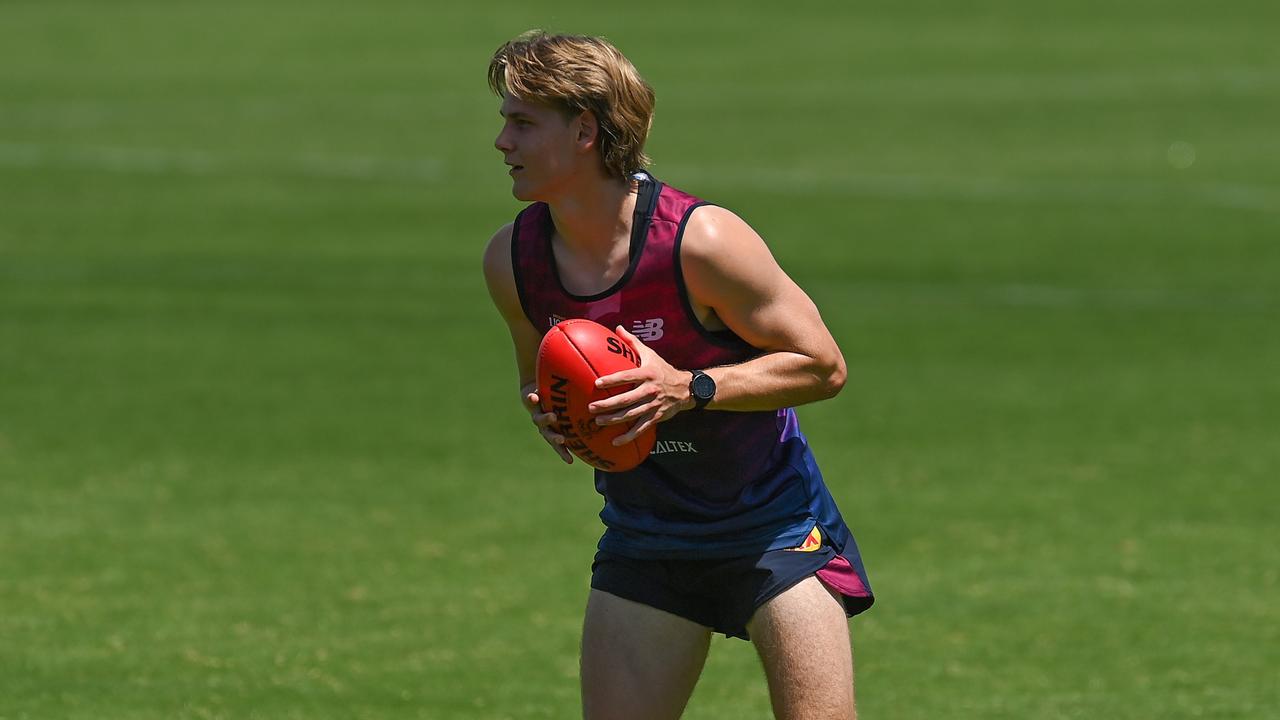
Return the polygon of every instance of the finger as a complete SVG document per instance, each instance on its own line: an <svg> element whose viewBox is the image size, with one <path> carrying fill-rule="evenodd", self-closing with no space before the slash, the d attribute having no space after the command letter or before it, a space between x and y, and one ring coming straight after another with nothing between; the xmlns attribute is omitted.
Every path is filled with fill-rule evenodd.
<svg viewBox="0 0 1280 720"><path fill-rule="evenodd" d="M639 383L650 379L648 371L641 368L624 370L598 378L595 382L596 387L602 389L622 385Z"/></svg>
<svg viewBox="0 0 1280 720"><path fill-rule="evenodd" d="M611 443L615 446L621 446L631 442L640 435L656 424L656 414L652 414L642 420L626 432L614 439Z"/></svg>
<svg viewBox="0 0 1280 720"><path fill-rule="evenodd" d="M630 333L625 327L618 325L615 332L625 339L639 354L642 350L651 352L649 348L638 338Z"/></svg>
<svg viewBox="0 0 1280 720"><path fill-rule="evenodd" d="M573 457L566 445L566 440L564 436L544 429L543 434L544 438L552 448L566 464L573 464Z"/></svg>
<svg viewBox="0 0 1280 720"><path fill-rule="evenodd" d="M531 417L535 425L545 428L555 424L557 420L555 413L534 413Z"/></svg>
<svg viewBox="0 0 1280 720"><path fill-rule="evenodd" d="M625 411L607 415L602 415L596 418L597 425L605 426L629 423L633 422L647 414L652 413L657 413L661 406L659 403L651 402L627 408Z"/></svg>
<svg viewBox="0 0 1280 720"><path fill-rule="evenodd" d="M573 464L573 459L572 455L563 444L557 445L552 444L552 447L566 464Z"/></svg>
<svg viewBox="0 0 1280 720"><path fill-rule="evenodd" d="M620 335L630 343L633 345L633 349L641 347L646 347L642 341L631 333L622 325L617 325L615 332Z"/></svg>
<svg viewBox="0 0 1280 720"><path fill-rule="evenodd" d="M621 411L630 407L652 401L657 396L657 389L648 385L642 385L631 390L591 403L588 407L589 412L596 415Z"/></svg>
<svg viewBox="0 0 1280 720"><path fill-rule="evenodd" d="M531 408L536 408L540 407L540 401L539 396L535 393L529 393L524 396L525 403Z"/></svg>

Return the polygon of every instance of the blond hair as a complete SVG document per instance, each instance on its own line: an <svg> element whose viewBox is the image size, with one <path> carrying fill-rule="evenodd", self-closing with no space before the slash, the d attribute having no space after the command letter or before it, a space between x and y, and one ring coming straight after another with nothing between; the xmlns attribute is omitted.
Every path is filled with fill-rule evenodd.
<svg viewBox="0 0 1280 720"><path fill-rule="evenodd" d="M523 100L545 103L560 109L571 117L589 109L600 125L597 142L605 169L613 177L628 180L632 173L645 167L650 162L643 149L651 125L655 98L652 88L643 80L630 61L608 41L598 37L567 35L552 35L533 29L502 45L493 55L488 70L489 86L499 96L510 94Z"/></svg>

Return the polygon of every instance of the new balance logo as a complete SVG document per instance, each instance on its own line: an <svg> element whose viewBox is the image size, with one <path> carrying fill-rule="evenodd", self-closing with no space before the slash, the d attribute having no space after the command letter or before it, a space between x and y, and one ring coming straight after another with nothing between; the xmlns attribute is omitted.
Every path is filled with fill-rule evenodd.
<svg viewBox="0 0 1280 720"><path fill-rule="evenodd" d="M664 334L664 320L660 318L653 318L653 319L633 321L631 329L632 334L643 341L650 342L658 340L662 338Z"/></svg>
<svg viewBox="0 0 1280 720"><path fill-rule="evenodd" d="M549 325L552 327L562 322L564 322L565 318L554 314L549 315Z"/></svg>

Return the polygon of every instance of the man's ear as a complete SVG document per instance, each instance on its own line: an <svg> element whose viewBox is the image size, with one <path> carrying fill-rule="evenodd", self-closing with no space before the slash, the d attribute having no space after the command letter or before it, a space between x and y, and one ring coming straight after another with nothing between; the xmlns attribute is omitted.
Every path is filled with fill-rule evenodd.
<svg viewBox="0 0 1280 720"><path fill-rule="evenodd" d="M576 119L577 129L575 140L580 149L585 151L594 150L598 143L598 138L600 129L598 120L591 110L583 110Z"/></svg>

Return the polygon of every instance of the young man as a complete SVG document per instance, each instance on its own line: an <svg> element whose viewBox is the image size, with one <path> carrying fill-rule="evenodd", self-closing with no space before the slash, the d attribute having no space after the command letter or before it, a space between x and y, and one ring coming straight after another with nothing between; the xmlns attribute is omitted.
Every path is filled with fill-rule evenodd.
<svg viewBox="0 0 1280 720"><path fill-rule="evenodd" d="M522 399L540 433L566 463L573 462L552 414L541 411L535 383L536 352L543 333L563 318L586 317L614 328L638 350L640 368L599 379L600 386L630 388L591 407L598 423L629 425L619 444L656 425L659 445L640 467L623 473L595 472L606 527L595 561L583 632L581 674L585 718L678 719L699 677L713 631L752 640L763 663L776 717L810 720L855 717L852 657L846 618L870 607L873 598L854 540L828 492L791 407L835 396L846 380L844 358L811 300L780 268L759 236L736 215L663 184L641 171L654 94L621 53L603 39L531 32L501 46L492 59L488 74L505 122L494 143L509 167L515 198L533 203L491 238L483 264L489 291L514 341Z"/></svg>

